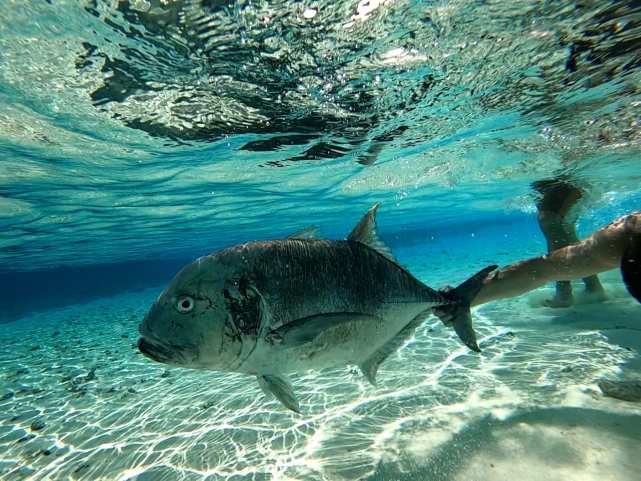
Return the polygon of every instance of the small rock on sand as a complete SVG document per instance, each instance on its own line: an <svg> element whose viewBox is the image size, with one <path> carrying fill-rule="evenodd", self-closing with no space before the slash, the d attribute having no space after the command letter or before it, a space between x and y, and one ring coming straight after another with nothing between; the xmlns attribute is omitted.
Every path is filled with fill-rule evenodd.
<svg viewBox="0 0 641 481"><path fill-rule="evenodd" d="M33 439L37 436L36 435L32 433L31 433L22 437L15 442L20 443L21 443L32 440Z"/></svg>
<svg viewBox="0 0 641 481"><path fill-rule="evenodd" d="M10 392L7 392L3 395L0 397L0 401L3 401L8 400L14 397L14 393L12 391L8 391Z"/></svg>
<svg viewBox="0 0 641 481"><path fill-rule="evenodd" d="M89 466L89 464L87 463L83 463L79 465L74 469L73 473L76 474L87 469Z"/></svg>
<svg viewBox="0 0 641 481"><path fill-rule="evenodd" d="M641 380L631 381L624 381L602 380L597 384L605 396L632 402L641 402Z"/></svg>
<svg viewBox="0 0 641 481"><path fill-rule="evenodd" d="M46 423L42 420L40 419L36 419L38 420L33 421L30 427L31 430L34 431L38 431L43 429L46 427Z"/></svg>
<svg viewBox="0 0 641 481"><path fill-rule="evenodd" d="M85 377L84 380L87 382L97 379L95 373L97 368L93 366Z"/></svg>

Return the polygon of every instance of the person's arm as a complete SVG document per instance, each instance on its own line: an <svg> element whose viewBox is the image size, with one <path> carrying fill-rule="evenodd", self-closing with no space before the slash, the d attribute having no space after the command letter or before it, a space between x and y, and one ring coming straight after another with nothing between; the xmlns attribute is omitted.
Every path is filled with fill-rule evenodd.
<svg viewBox="0 0 641 481"><path fill-rule="evenodd" d="M581 278L621 266L629 290L640 301L638 290L641 283L639 267L641 251L641 211L620 218L595 233L585 240L558 250L544 256L532 258L509 265L489 275L484 282L483 286L471 304L478 305L497 299L517 296L530 291L552 281ZM623 259L631 265L622 266ZM628 279L626 279L626 271L624 267L628 269Z"/></svg>

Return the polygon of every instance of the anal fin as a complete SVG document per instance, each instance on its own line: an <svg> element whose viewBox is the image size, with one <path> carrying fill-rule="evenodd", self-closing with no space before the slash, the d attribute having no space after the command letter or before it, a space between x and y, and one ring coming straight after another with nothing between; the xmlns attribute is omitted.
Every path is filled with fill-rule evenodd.
<svg viewBox="0 0 641 481"><path fill-rule="evenodd" d="M417 327L422 323L429 313L428 309L413 319L390 340L359 365L359 367L366 378L374 386L376 386L376 377L378 369L383 362L392 354L405 344L414 334Z"/></svg>
<svg viewBox="0 0 641 481"><path fill-rule="evenodd" d="M295 412L300 413L299 403L289 382L284 377L275 375L258 375L257 378L259 385L265 394L274 396L284 405L289 409Z"/></svg>

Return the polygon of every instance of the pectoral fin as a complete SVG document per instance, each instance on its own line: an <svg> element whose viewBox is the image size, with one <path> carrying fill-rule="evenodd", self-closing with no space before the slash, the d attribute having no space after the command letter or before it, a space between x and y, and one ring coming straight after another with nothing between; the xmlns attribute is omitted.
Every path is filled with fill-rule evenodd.
<svg viewBox="0 0 641 481"><path fill-rule="evenodd" d="M331 328L350 322L372 322L379 321L377 317L366 314L349 312L340 312L315 315L295 320L271 332L268 336L274 342L282 343L286 347L297 347L311 342L322 333Z"/></svg>
<svg viewBox="0 0 641 481"><path fill-rule="evenodd" d="M289 409L300 414L300 409L298 401L289 382L285 378L274 375L259 375L257 378L259 385L266 395L273 395L284 405Z"/></svg>

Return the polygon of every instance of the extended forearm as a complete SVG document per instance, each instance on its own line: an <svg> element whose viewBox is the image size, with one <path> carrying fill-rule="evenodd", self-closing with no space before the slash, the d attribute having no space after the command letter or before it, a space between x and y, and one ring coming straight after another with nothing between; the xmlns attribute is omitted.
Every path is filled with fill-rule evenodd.
<svg viewBox="0 0 641 481"><path fill-rule="evenodd" d="M623 217L596 232L585 240L555 251L548 255L532 258L509 265L488 276L481 290L473 300L471 305L478 305L497 299L518 296L553 281L582 278L618 267L625 251L632 239L641 236L641 213L634 213Z"/></svg>
<svg viewBox="0 0 641 481"><path fill-rule="evenodd" d="M543 257L537 257L515 263L496 271L487 277L481 290L473 300L472 305L478 305L498 299L517 296L539 287L552 280L545 275L543 269L545 262Z"/></svg>

